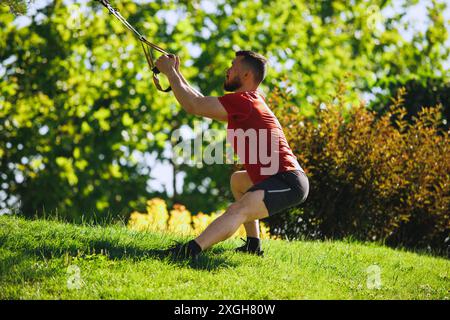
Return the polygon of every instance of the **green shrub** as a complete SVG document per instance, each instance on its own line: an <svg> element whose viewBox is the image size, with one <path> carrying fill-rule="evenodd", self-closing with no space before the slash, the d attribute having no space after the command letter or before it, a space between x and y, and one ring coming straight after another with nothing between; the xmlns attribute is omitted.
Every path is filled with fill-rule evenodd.
<svg viewBox="0 0 450 320"><path fill-rule="evenodd" d="M273 106L293 150L310 179L310 193L308 199L301 207L270 219L271 232L289 237L338 238L350 237L361 240L380 241L390 245L419 248L428 247L441 250L448 246L450 225L449 219L450 197L450 162L449 133L441 130L441 106L423 108L411 123L405 119L406 111L402 105L404 92L403 88L388 112L383 115L378 115L361 104L348 107L341 92L331 103L317 105L315 118L307 118L295 107L289 105L289 96L276 90L269 99L269 104Z"/></svg>

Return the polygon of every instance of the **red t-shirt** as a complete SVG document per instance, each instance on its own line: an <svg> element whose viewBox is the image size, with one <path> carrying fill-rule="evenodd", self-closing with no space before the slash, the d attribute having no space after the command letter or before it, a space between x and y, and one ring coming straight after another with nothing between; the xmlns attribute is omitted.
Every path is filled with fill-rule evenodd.
<svg viewBox="0 0 450 320"><path fill-rule="evenodd" d="M254 184L258 183L277 173L292 170L303 170L300 166L296 158L288 144L279 121L268 107L263 96L257 91L248 91L228 94L218 98L228 113L227 140L232 146L235 154L239 157Z"/></svg>

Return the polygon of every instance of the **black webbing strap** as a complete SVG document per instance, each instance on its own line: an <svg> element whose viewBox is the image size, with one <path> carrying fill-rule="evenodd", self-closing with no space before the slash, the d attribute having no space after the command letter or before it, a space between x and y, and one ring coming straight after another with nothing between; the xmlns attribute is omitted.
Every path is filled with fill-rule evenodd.
<svg viewBox="0 0 450 320"><path fill-rule="evenodd" d="M160 52L167 55L172 55L167 52L157 45L150 42L142 35L130 24L129 24L127 20L123 18L117 9L113 8L110 4L108 0L97 0L104 6L108 9L108 11L118 19L124 25L138 37L141 42L145 55L148 64L153 73L153 81L158 90L165 92L172 91L170 86L166 89L162 89L159 82L158 75L161 72L156 68L153 57L150 47L151 48Z"/></svg>

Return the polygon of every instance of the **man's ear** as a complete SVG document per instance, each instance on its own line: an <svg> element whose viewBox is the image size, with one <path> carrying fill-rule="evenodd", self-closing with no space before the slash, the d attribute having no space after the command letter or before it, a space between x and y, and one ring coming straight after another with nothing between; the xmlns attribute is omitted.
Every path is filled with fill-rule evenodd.
<svg viewBox="0 0 450 320"><path fill-rule="evenodd" d="M252 73L248 70L246 71L245 71L243 76L244 76L245 79L251 79L252 77Z"/></svg>

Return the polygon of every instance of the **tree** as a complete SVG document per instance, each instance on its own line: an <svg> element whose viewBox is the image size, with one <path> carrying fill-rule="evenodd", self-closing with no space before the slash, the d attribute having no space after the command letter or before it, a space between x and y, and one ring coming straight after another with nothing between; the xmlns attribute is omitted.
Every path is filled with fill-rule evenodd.
<svg viewBox="0 0 450 320"><path fill-rule="evenodd" d="M0 83L1 101L0 116L1 140L0 145L2 189L8 196L8 204L15 195L21 202L21 210L26 216L59 210L60 214L75 219L85 216L126 215L132 206L145 202L149 195L146 186L150 169L141 166L134 158L133 151L151 151L162 152L172 121L179 115L168 95L162 95L151 86L151 76L137 41L133 38L103 10L91 10L89 14L83 14L77 5L66 6L59 0L40 10L46 18L39 21L34 16L29 27L19 29L11 23L14 18L2 6L0 61L7 61L5 73ZM130 2L125 8L132 14L135 21L149 20L155 9L137 13L137 6ZM156 31L156 22L147 22L149 27Z"/></svg>
<svg viewBox="0 0 450 320"><path fill-rule="evenodd" d="M33 2L33 0L1 0L0 3L2 5L8 6L13 14L17 15L21 14L25 14L27 10L29 4Z"/></svg>
<svg viewBox="0 0 450 320"><path fill-rule="evenodd" d="M444 13L448 5L444 2L432 1L427 14L430 24L425 32L418 32L414 34L410 45L390 49L383 52L384 69L389 71L379 78L373 88L376 98L370 107L382 114L388 111L391 102L390 97L395 96L398 90L402 87L406 89L405 100L405 106L408 112L407 119L411 119L419 113L422 108L441 104L443 108L443 118L444 124L448 129L450 116L450 71L447 66L450 49L446 42L449 36L448 28L449 24L445 20ZM394 27L393 22L388 23Z"/></svg>

